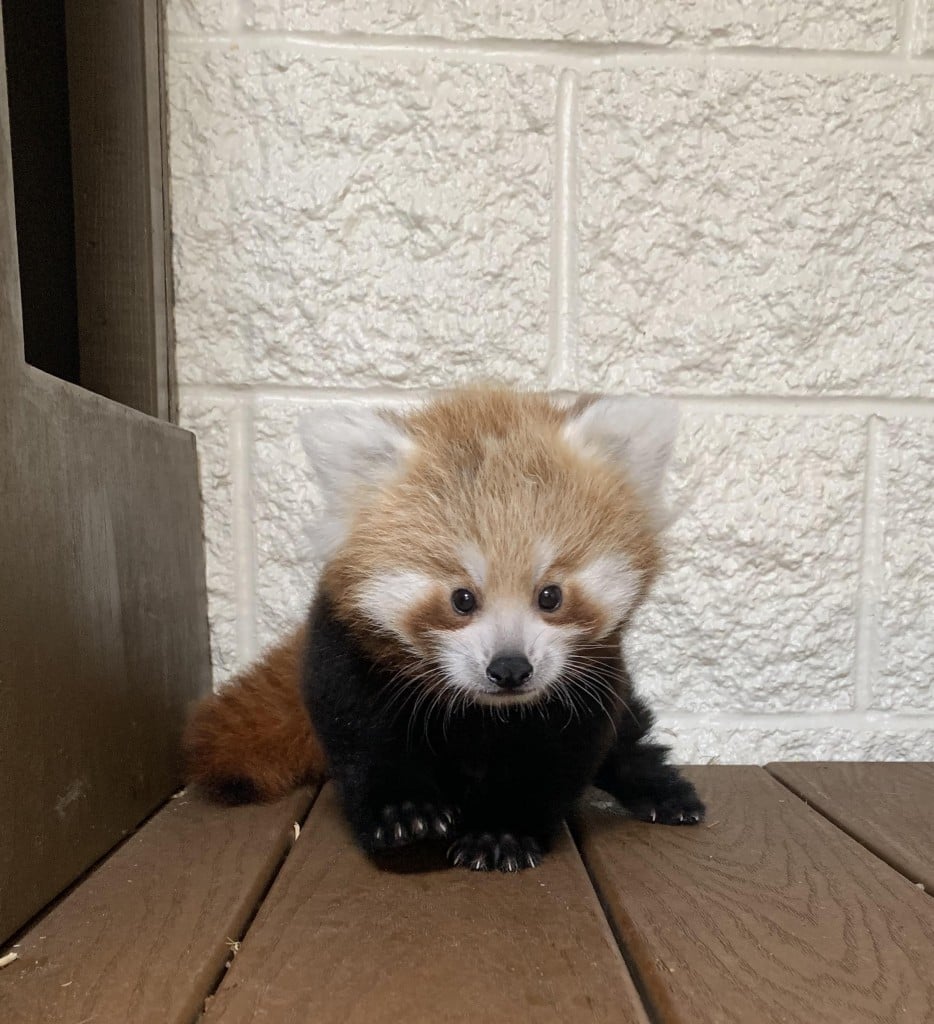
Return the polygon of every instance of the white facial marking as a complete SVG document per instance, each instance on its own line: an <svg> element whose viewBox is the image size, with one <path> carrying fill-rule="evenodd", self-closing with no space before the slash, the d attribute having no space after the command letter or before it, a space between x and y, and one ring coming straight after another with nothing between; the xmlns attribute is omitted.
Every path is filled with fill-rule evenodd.
<svg viewBox="0 0 934 1024"><path fill-rule="evenodd" d="M487 564L486 559L478 546L473 543L467 543L460 550L461 563L475 585L479 588L483 588L486 578Z"/></svg>
<svg viewBox="0 0 934 1024"><path fill-rule="evenodd" d="M627 556L608 554L596 558L573 577L591 602L597 605L603 613L605 626L603 636L626 618L637 599L642 581L639 573L634 570Z"/></svg>
<svg viewBox="0 0 934 1024"><path fill-rule="evenodd" d="M534 580L541 580L545 572L555 559L557 552L557 548L553 541L547 538L543 538L538 541L535 547L534 558L534 564L532 570Z"/></svg>
<svg viewBox="0 0 934 1024"><path fill-rule="evenodd" d="M486 607L467 625L455 631L438 632L440 659L449 683L455 687L469 692L475 699L492 704L519 704L539 699L563 671L567 652L567 629L547 623L531 608L515 603L500 601ZM506 694L486 677L486 668L494 658L506 654L523 654L533 666L533 675L522 691Z"/></svg>
<svg viewBox="0 0 934 1024"><path fill-rule="evenodd" d="M430 577L415 571L393 571L374 575L361 586L356 597L356 602L362 614L379 627L387 629L404 641L409 642L401 627L405 618L415 606L429 596L435 584Z"/></svg>

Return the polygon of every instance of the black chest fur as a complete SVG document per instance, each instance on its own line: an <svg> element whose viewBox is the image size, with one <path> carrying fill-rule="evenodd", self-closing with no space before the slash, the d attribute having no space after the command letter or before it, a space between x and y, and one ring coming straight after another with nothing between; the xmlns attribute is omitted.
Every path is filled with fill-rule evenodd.
<svg viewBox="0 0 934 1024"><path fill-rule="evenodd" d="M620 795L633 779L636 791L646 772L664 788L673 779L690 788L663 760L664 749L639 742L651 724L651 714L634 695L620 653L605 656L591 668L606 684L589 693L552 694L533 704L496 707L451 701L444 691L407 690L399 675L368 656L347 626L336 617L326 597L320 594L310 612L309 642L303 668L302 693L312 721L321 740L348 819L359 843L369 850L420 840L426 832L452 838L455 863L465 850L472 866L530 865L553 836L581 791L592 781Z"/></svg>

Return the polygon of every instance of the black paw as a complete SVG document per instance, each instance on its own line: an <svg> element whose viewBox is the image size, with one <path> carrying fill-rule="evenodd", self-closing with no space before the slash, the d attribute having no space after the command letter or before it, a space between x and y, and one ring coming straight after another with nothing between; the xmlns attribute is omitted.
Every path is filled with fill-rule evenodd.
<svg viewBox="0 0 934 1024"><path fill-rule="evenodd" d="M693 825L703 821L705 814L705 805L693 791L689 793L669 796L654 801L644 800L627 804L627 807L635 817L643 821L669 825Z"/></svg>
<svg viewBox="0 0 934 1024"><path fill-rule="evenodd" d="M385 805L381 810L377 824L373 826L368 845L373 850L393 849L430 839L446 839L452 834L457 815L455 809L430 803L416 803L407 801L400 804Z"/></svg>
<svg viewBox="0 0 934 1024"><path fill-rule="evenodd" d="M454 866L461 866L477 871L499 870L505 872L512 872L539 866L543 856L543 850L536 840L527 836L515 836L509 833L472 833L460 837L453 842L448 851L448 858Z"/></svg>

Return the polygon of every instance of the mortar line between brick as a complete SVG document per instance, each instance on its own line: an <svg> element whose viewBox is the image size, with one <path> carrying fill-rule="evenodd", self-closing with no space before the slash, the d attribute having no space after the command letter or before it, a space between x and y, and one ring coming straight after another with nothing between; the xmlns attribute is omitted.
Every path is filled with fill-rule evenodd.
<svg viewBox="0 0 934 1024"><path fill-rule="evenodd" d="M934 418L934 399L875 396L819 396L807 395L765 396L682 394L659 390L652 393L664 397L669 397L679 403L685 411L708 413L741 413L745 415L791 415L806 416L851 415L865 416L890 414L909 417ZM405 388L379 385L322 387L313 385L268 383L192 383L179 384L180 394L208 398L227 398L250 395L266 400L279 401L323 401L354 400L374 402L416 400L436 394L439 389L432 387Z"/></svg>
<svg viewBox="0 0 934 1024"><path fill-rule="evenodd" d="M237 643L239 663L244 664L256 656L256 625L255 604L256 582L256 560L254 530L252 471L253 406L251 396L243 396L234 410L231 431L232 519L236 581Z"/></svg>
<svg viewBox="0 0 934 1024"><path fill-rule="evenodd" d="M565 70L560 75L556 100L555 176L551 258L552 264L549 327L548 378L549 387L576 386L577 366L576 349L577 275L577 188L576 171L578 76L575 71Z"/></svg>
<svg viewBox="0 0 934 1024"><path fill-rule="evenodd" d="M777 395L763 396L733 395L683 395L668 393L665 397L670 397L687 409L695 411L742 413L746 415L834 415L849 414L866 416L885 412L907 416L928 417L934 416L934 400L922 398L904 398L873 395L859 396Z"/></svg>
<svg viewBox="0 0 934 1024"><path fill-rule="evenodd" d="M874 415L868 422L860 566L856 622L856 649L854 671L854 705L856 709L865 709L871 704L874 678L878 662L878 620L883 556L882 507L885 500L885 423Z"/></svg>
<svg viewBox="0 0 934 1024"><path fill-rule="evenodd" d="M920 711L914 714L905 712L842 710L838 711L798 712L689 712L658 709L658 721L655 732L661 742L665 742L666 733L682 729L688 730L700 727L715 729L748 728L777 729L781 728L804 729L846 728L853 731L886 729L925 730L934 728L934 713Z"/></svg>
<svg viewBox="0 0 934 1024"><path fill-rule="evenodd" d="M452 40L431 36L408 36L248 30L223 34L173 33L174 47L290 51L323 58L374 59L389 57L399 60L447 59L470 63L535 64L579 70L658 68L768 70L827 75L861 73L895 74L901 76L934 73L934 61L906 57L900 52L838 51L757 47L669 47L662 44L581 42L562 40L531 40L488 38L469 40Z"/></svg>

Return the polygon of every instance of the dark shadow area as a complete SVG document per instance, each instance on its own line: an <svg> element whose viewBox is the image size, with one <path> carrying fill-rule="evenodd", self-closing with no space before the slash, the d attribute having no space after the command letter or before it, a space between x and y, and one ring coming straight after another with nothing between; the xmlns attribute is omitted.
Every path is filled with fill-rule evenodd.
<svg viewBox="0 0 934 1024"><path fill-rule="evenodd" d="M448 840L432 841L428 840L394 850L383 851L371 855L371 860L378 869L389 873L402 875L413 874L422 874L463 869L452 868L446 858L446 850L450 844Z"/></svg>
<svg viewBox="0 0 934 1024"><path fill-rule="evenodd" d="M16 224L26 362L73 384L79 381L79 359L74 214L64 0L4 0L2 7L7 73Z"/></svg>

